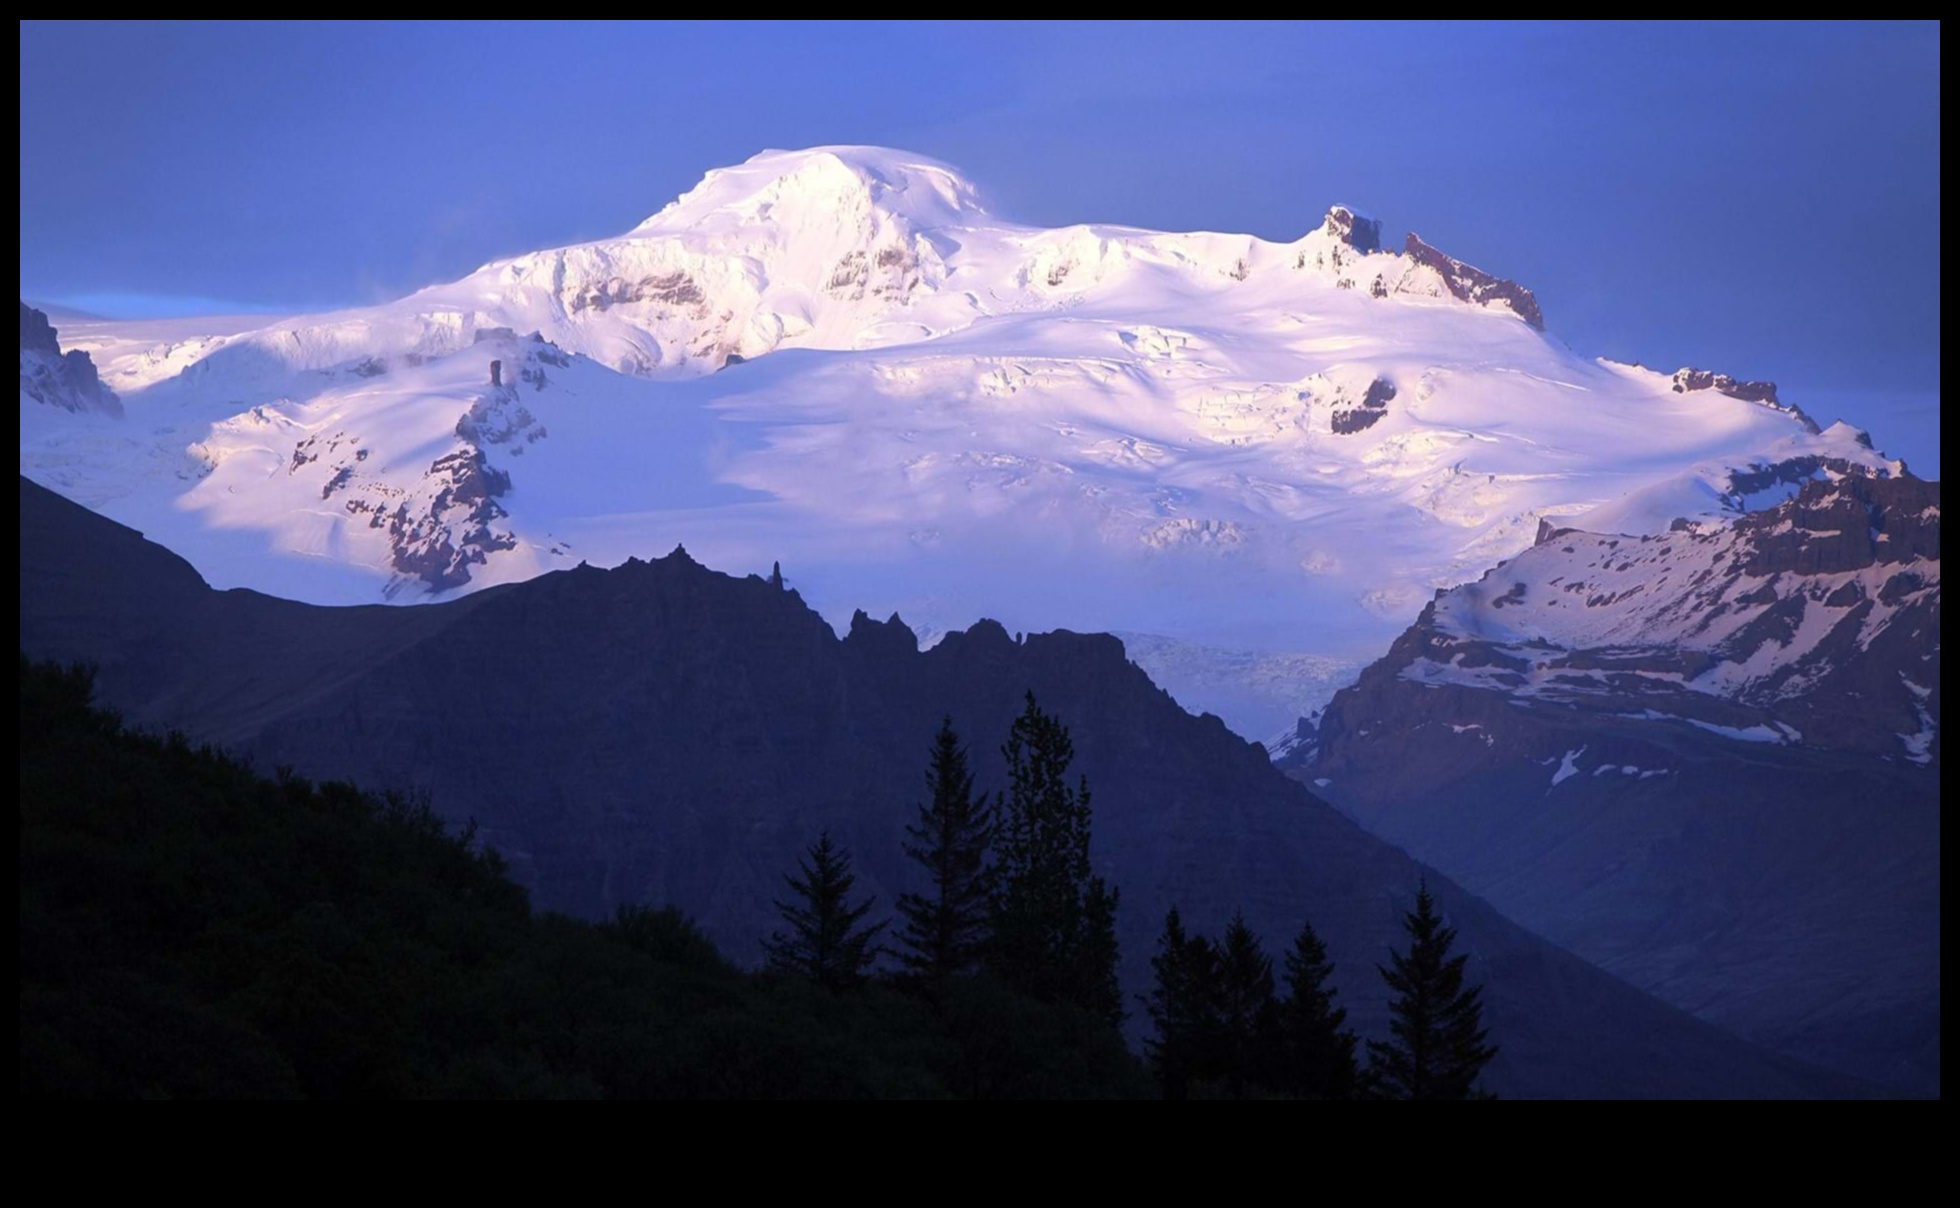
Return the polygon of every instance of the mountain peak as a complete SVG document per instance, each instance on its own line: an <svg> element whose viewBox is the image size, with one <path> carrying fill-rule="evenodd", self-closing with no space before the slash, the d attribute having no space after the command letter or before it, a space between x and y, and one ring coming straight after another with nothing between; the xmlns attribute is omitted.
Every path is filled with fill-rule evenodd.
<svg viewBox="0 0 1960 1208"><path fill-rule="evenodd" d="M86 328L107 382L154 418L121 434L144 451L129 459L58 407L24 407L20 465L171 538L215 581L343 601L475 590L587 561L603 565L674 549L744 565L838 565L841 533L864 557L798 587L841 624L859 602L941 634L991 612L1019 630L1044 617L1192 643L1198 646L1349 665L1371 637L1392 638L1438 586L1462 581L1528 545L1540 522L1618 505L1635 532L1773 502L1831 458L1875 467L1883 460L1845 435L1824 439L1763 402L1675 386L1668 375L1587 361L1532 331L1542 319L1530 292L1420 243L1378 248L1380 226L1344 203L1296 241L1094 224L1044 229L987 217L975 187L946 164L901 150L837 146L763 153L712 173L633 234L522 254L394 303L155 344L139 329ZM1331 684L1310 670L1309 709Z"/></svg>
<svg viewBox="0 0 1960 1208"><path fill-rule="evenodd" d="M962 223L985 214L976 186L948 164L911 152L871 146L834 145L796 150L766 150L733 167L710 170L695 187L638 226L635 233L667 233L725 222L782 222L789 217L842 219L867 217L874 211L900 218L917 230Z"/></svg>
<svg viewBox="0 0 1960 1208"><path fill-rule="evenodd" d="M1379 220L1364 215L1346 205L1336 204L1329 208L1321 228L1330 236L1362 253L1371 253L1381 250L1381 224Z"/></svg>

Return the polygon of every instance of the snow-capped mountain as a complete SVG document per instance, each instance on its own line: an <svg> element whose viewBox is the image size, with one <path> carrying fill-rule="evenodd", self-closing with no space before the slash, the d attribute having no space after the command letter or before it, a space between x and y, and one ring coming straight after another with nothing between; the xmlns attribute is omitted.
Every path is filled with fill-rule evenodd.
<svg viewBox="0 0 1960 1208"><path fill-rule="evenodd" d="M1877 479L1824 468L1830 479L1808 483L1790 503L1729 522L1682 522L1665 534L1626 536L1545 527L1535 548L1434 601L1370 676L1421 686L1456 686L1498 694L1508 702L1562 706L1658 724L1685 723L1747 741L1829 747L1929 765L1939 760L1939 485L1915 479Z"/></svg>
<svg viewBox="0 0 1960 1208"><path fill-rule="evenodd" d="M988 615L1017 628L1114 629L1167 638L1154 670L1185 703L1220 708L1243 734L1270 734L1318 695L1213 690L1217 672L1194 646L1263 668L1299 655L1356 667L1406 625L1429 596L1528 546L1544 519L1640 532L1775 501L1827 461L1898 472L1847 427L1819 428L1767 385L1696 369L1670 374L1580 357L1549 334L1533 294L1410 237L1386 251L1379 223L1338 205L1298 241L1083 225L1047 231L1002 220L953 168L901 151L840 147L765 154L716 173L623 237L519 256L383 306L280 320L252 329L177 330L147 343L133 326L77 332L129 406L124 422L22 407L21 470L181 551L212 580L321 601L417 600L684 544L718 566L766 568L778 559L806 597L840 624L859 604L940 632Z"/></svg>
<svg viewBox="0 0 1960 1208"><path fill-rule="evenodd" d="M1789 502L1727 522L1682 522L1666 533L1630 536L1545 527L1537 544L1474 582L1439 595L1385 656L1334 697L1317 727L1303 724L1282 764L1370 828L1484 895L1512 917L1665 999L1767 1044L1858 1074L1936 1093L1939 1086L1940 486L1826 463Z"/></svg>

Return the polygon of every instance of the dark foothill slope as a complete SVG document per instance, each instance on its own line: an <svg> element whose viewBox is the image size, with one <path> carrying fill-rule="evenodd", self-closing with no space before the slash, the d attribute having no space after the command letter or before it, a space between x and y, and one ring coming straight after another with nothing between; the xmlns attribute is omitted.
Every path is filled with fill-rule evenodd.
<svg viewBox="0 0 1960 1208"><path fill-rule="evenodd" d="M581 567L450 604L389 610L309 608L242 592L208 592L174 556L22 479L21 492L21 645L30 655L100 661L103 695L138 719L224 738L262 764L427 790L448 817L477 819L542 905L593 916L621 902L675 903L696 914L727 951L753 954L797 852L826 825L855 851L866 886L886 904L908 883L897 840L919 794L931 733L948 713L972 743L982 784L1000 781L996 747L1027 690L1070 723L1096 802L1096 864L1120 885L1125 980L1140 990L1164 908L1175 900L1196 925L1216 928L1239 906L1276 951L1307 916L1328 940L1344 999L1365 1031L1383 1029L1383 993L1373 968L1393 942L1423 870L1283 777L1214 718L1192 718L1127 660L1115 638L1059 633L1016 639L987 622L921 653L903 625L859 617L842 640L790 590L705 570L680 553L607 571ZM1489 1074L1495 1088L1513 1095L1822 1095L1858 1093L1861 1084L1768 1054L1646 996L1516 926L1444 878L1430 880L1487 989L1489 1025L1505 1050Z"/></svg>

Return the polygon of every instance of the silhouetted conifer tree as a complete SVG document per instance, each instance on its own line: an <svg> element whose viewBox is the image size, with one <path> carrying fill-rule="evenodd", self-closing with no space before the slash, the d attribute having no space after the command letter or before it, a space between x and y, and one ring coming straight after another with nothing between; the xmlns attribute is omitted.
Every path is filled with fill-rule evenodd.
<svg viewBox="0 0 1960 1208"><path fill-rule="evenodd" d="M1205 937L1187 935L1177 908L1170 908L1151 963L1155 977L1153 989L1144 1001L1156 1034L1145 1043L1146 1055L1166 1099L1189 1099L1193 1083L1210 1079L1216 1072L1223 1028L1219 995L1219 965L1216 947Z"/></svg>
<svg viewBox="0 0 1960 1208"><path fill-rule="evenodd" d="M1076 960L1076 989L1072 1000L1096 1017L1108 1021L1111 1027L1120 1027L1127 1016L1123 1003L1118 972L1119 952L1116 919L1120 898L1118 887L1108 885L1101 876L1091 876L1083 892L1083 933Z"/></svg>
<svg viewBox="0 0 1960 1208"><path fill-rule="evenodd" d="M1481 986L1463 986L1466 955L1449 956L1456 932L1437 917L1425 880L1419 889L1415 910L1404 917L1411 943L1407 955L1391 952L1391 966L1379 970L1396 997L1391 1004L1390 1042L1369 1041L1371 1079L1381 1097L1397 1099L1447 1099L1486 1098L1476 1087L1477 1076L1498 1050L1486 1044L1487 1034L1481 1024Z"/></svg>
<svg viewBox="0 0 1960 1208"><path fill-rule="evenodd" d="M808 850L808 860L798 860L802 877L784 876L798 901L774 902L787 927L764 942L769 968L805 978L839 993L861 983L880 950L875 941L886 924L861 925L874 904L873 898L852 906L850 896L855 880L848 852L833 841L827 829Z"/></svg>
<svg viewBox="0 0 1960 1208"><path fill-rule="evenodd" d="M1331 981L1333 967L1311 923L1306 921L1285 959L1285 977L1288 993L1278 1004L1280 1087L1292 1096L1316 1099L1345 1099L1353 1097L1357 1089L1356 1035L1343 1027L1347 1012L1333 1003L1337 992Z"/></svg>
<svg viewBox="0 0 1960 1208"><path fill-rule="evenodd" d="M927 800L920 806L918 822L908 826L904 851L926 871L928 892L902 894L896 903L905 920L900 937L902 964L936 993L943 993L947 979L975 968L987 938L991 887L987 858L993 832L993 811L983 796L976 799L965 747L961 745L949 718L945 718L935 740L927 775Z"/></svg>
<svg viewBox="0 0 1960 1208"><path fill-rule="evenodd" d="M1067 728L1040 709L1031 691L1022 714L1013 724L1003 754L1008 770L1008 790L997 802L996 879L991 912L991 963L1009 984L1042 1000L1076 1004L1117 1026L1124 1017L1116 980L1118 891L1093 874L1089 855L1091 824L1090 791L1084 778L1071 785L1067 774L1074 753Z"/></svg>
<svg viewBox="0 0 1960 1208"><path fill-rule="evenodd" d="M1217 948L1218 978L1218 1000L1221 1026L1223 1090L1232 1097L1243 1098L1254 1086L1273 1086L1276 1071L1273 1067L1276 1008L1271 960L1239 911L1234 916Z"/></svg>

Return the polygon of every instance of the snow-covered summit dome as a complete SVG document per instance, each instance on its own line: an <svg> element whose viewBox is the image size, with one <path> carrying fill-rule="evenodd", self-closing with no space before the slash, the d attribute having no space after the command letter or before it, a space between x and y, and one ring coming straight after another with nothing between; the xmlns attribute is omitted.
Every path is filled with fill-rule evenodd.
<svg viewBox="0 0 1960 1208"><path fill-rule="evenodd" d="M819 220L862 220L875 214L901 219L915 229L962 225L987 216L975 185L950 166L922 155L887 148L837 145L799 150L764 150L738 166L709 171L696 186L638 226L632 234L668 234L714 227L766 223L787 227Z"/></svg>

